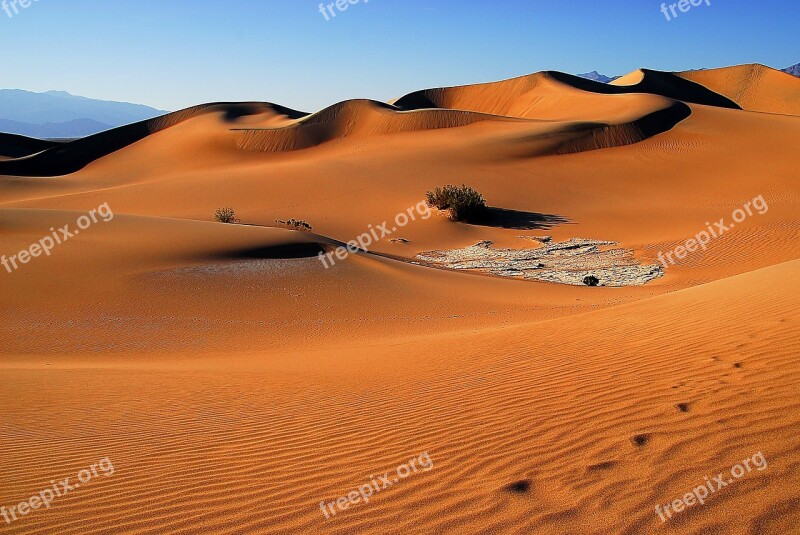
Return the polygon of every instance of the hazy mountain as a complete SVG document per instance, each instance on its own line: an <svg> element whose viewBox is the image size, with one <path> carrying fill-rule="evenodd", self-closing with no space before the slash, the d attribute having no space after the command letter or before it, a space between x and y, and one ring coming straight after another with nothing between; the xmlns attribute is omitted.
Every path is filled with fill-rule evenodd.
<svg viewBox="0 0 800 535"><path fill-rule="evenodd" d="M2 89L0 93L0 131L35 137L66 138L81 137L119 126L159 116L167 112L142 105L91 99L74 95L61 91L49 91L45 93L37 93L13 89Z"/></svg>
<svg viewBox="0 0 800 535"><path fill-rule="evenodd" d="M799 63L792 66L782 70L785 72L794 76L799 77L800 77L800 63Z"/></svg>
<svg viewBox="0 0 800 535"><path fill-rule="evenodd" d="M105 124L89 119L78 119L62 123L53 123L35 124L19 122L6 119L0 119L0 132L19 134L24 136L42 139L75 138L83 137L113 128L113 126Z"/></svg>
<svg viewBox="0 0 800 535"><path fill-rule="evenodd" d="M597 72L598 71L593 71L589 73L578 74L579 77L599 82L604 83L609 83L621 77L618 76L612 77L606 76Z"/></svg>

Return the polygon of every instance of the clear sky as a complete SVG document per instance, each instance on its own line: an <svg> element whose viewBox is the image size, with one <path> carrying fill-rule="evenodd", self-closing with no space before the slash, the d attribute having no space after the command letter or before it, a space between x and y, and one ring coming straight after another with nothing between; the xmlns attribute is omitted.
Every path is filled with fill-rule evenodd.
<svg viewBox="0 0 800 535"><path fill-rule="evenodd" d="M203 102L253 100L274 102L305 111L314 111L347 98L370 98L384 101L417 89L496 80L544 70L578 73L595 70L608 75L624 74L642 66L666 71L757 62L781 69L800 61L800 0L712 0L667 21L657 0L368 0L362 0L326 20L319 10L319 0L36 0L10 17L0 9L0 87L44 91L54 89L94 98L142 103L171 111Z"/></svg>

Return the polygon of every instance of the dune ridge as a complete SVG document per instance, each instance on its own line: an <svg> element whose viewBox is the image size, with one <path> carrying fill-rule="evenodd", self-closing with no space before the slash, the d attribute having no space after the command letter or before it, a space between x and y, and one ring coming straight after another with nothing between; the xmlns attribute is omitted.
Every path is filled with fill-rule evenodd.
<svg viewBox="0 0 800 535"><path fill-rule="evenodd" d="M688 115L687 108L678 109L676 102L800 115L799 79L760 65L744 65L715 70L674 73L639 69L607 85L556 71L548 71L501 81L464 86L421 90L396 99L389 104L364 100L344 101L312 115L269 103L216 103L201 105L62 144L5 135L0 146L0 174L12 176L61 176L76 172L90 163L163 130L205 114L219 113L222 121L240 133L236 143L242 150L268 152L301 150L355 134L369 135L460 127L487 120L522 119L549 121L597 122L604 124L572 144L564 152L593 150L638 142L668 130ZM673 108L673 114L658 113L665 108ZM422 112L406 116L401 112Z"/></svg>
<svg viewBox="0 0 800 535"><path fill-rule="evenodd" d="M284 116L294 119L304 117L304 113L270 103L216 103L196 106L148 120L116 128L46 149L37 154L0 163L0 174L16 176L59 176L74 173L94 161L133 144L153 134L167 129L198 116L217 113L221 115L223 120L234 124L241 118L249 115L264 114L272 116Z"/></svg>
<svg viewBox="0 0 800 535"><path fill-rule="evenodd" d="M556 154L569 154L629 145L640 142L669 130L691 115L691 109L685 103L677 102L665 109L656 111L626 124L612 125L587 125L586 129L577 124L575 129L582 132L576 138L566 141L557 149Z"/></svg>
<svg viewBox="0 0 800 535"><path fill-rule="evenodd" d="M292 151L306 149L332 140L353 136L369 136L393 133L461 127L481 121L493 120L498 121L515 119L453 110L427 110L404 112L393 106L375 101L361 100L353 100L340 103L297 121L294 125L277 128L243 129L236 146L246 151L272 152Z"/></svg>
<svg viewBox="0 0 800 535"><path fill-rule="evenodd" d="M498 82L417 91L397 99L392 103L404 109L416 109L436 107L458 109L503 115L538 117L548 100L560 97L564 101L556 104L552 113L564 113L564 103L577 104L583 108L600 106L606 108L614 104L617 111L642 98L640 94L656 95L676 101L737 109L738 105L729 99L699 84L681 78L671 73L642 69L608 84L597 82L557 71L549 71Z"/></svg>
<svg viewBox="0 0 800 535"><path fill-rule="evenodd" d="M732 67L697 71L688 71L675 74L680 77L703 85L739 104L744 110L791 115L800 115L800 79L787 73L759 64L746 64Z"/></svg>
<svg viewBox="0 0 800 535"><path fill-rule="evenodd" d="M399 108L371 101L349 101L334 106L304 119L291 126L276 128L242 129L237 145L241 150L267 152L280 152L306 149L337 139L349 137L366 137L404 132L426 131L447 128L456 128L484 121L529 121L533 119L463 110L434 108L403 111ZM553 122L545 127L537 136L543 139L558 136L565 139L550 150L543 150L540 154L565 154L621 146L636 143L667 130L690 115L690 109L681 103L674 103L669 107L646 115L624 124Z"/></svg>

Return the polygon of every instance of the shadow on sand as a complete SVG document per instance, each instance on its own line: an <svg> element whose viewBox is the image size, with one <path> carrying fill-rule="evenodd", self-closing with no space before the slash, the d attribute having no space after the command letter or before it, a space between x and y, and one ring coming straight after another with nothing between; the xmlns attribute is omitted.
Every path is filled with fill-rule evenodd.
<svg viewBox="0 0 800 535"><path fill-rule="evenodd" d="M558 215L513 210L493 207L489 207L485 215L478 219L469 222L469 224L481 226L485 226L508 229L525 230L548 230L558 225L571 223L568 218Z"/></svg>

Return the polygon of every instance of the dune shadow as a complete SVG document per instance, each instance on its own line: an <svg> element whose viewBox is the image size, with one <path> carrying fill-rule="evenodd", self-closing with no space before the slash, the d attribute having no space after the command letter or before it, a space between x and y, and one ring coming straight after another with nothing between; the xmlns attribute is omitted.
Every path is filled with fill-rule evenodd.
<svg viewBox="0 0 800 535"><path fill-rule="evenodd" d="M548 230L558 225L570 223L569 219L563 216L552 214L546 214L493 207L488 207L486 213L480 218L469 222L473 225L486 226L498 228L521 230Z"/></svg>
<svg viewBox="0 0 800 535"><path fill-rule="evenodd" d="M13 134L0 133L0 155L12 158L18 158L26 156L61 145L61 141L49 140L42 140L25 136Z"/></svg>
<svg viewBox="0 0 800 535"><path fill-rule="evenodd" d="M239 106L232 103L224 110L223 115L225 121L230 122L234 121L243 117L260 114L269 111L278 114L284 115L291 119L295 120L307 117L309 113L304 112L273 103L249 102L251 103L241 103Z"/></svg>
<svg viewBox="0 0 800 535"><path fill-rule="evenodd" d="M619 94L642 93L650 93L680 101L725 108L741 110L741 106L725 96L715 92L698 83L682 78L675 73L658 71L647 69L641 69L643 76L642 80L631 86L607 84L585 79L580 77L556 71L546 71L548 75L560 82L584 91L610 95Z"/></svg>
<svg viewBox="0 0 800 535"><path fill-rule="evenodd" d="M320 252L324 252L322 246L316 243L297 243L254 248L234 251L221 254L219 257L225 259L238 259L243 260L266 259L291 259L312 258L317 256Z"/></svg>

